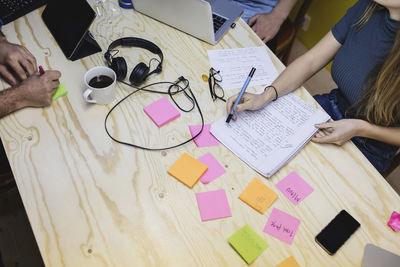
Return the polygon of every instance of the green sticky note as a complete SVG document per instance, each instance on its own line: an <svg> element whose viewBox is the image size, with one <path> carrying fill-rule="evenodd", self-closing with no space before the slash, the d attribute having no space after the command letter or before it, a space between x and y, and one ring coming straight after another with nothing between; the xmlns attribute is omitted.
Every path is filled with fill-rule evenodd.
<svg viewBox="0 0 400 267"><path fill-rule="evenodd" d="M246 225L232 235L228 240L230 244L236 251L247 263L247 264L251 264L268 246L268 244L248 225Z"/></svg>
<svg viewBox="0 0 400 267"><path fill-rule="evenodd" d="M53 95L52 97L53 101L67 94L68 92L62 84L59 84L56 91Z"/></svg>

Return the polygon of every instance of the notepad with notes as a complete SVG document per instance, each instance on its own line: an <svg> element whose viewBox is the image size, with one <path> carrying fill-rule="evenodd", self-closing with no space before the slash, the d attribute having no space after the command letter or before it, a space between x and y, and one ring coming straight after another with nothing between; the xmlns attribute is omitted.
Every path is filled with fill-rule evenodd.
<svg viewBox="0 0 400 267"><path fill-rule="evenodd" d="M217 139L247 164L264 176L270 177L282 167L301 150L314 135L317 131L315 124L323 123L330 119L328 114L306 103L301 99L292 93L279 98L262 109L254 111L244 111L237 113L237 120L226 123L226 115L212 125L210 131Z"/></svg>

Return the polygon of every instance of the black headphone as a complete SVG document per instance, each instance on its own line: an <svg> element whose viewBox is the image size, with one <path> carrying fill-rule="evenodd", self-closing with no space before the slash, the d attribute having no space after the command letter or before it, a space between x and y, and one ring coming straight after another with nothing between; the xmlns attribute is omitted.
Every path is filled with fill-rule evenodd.
<svg viewBox="0 0 400 267"><path fill-rule="evenodd" d="M149 76L154 73L160 73L162 70L163 55L161 50L158 46L151 42L147 40L139 38L131 37L125 37L116 40L111 43L107 51L104 55L105 58L109 67L115 71L118 81L121 81L125 79L127 72L127 63L123 57L119 57L113 58L113 55L111 54L112 50L118 46L140 47L158 55L160 59L159 63L155 69L150 72L150 68L145 63L141 62L136 65L130 75L129 80L131 84L137 85L141 83Z"/></svg>

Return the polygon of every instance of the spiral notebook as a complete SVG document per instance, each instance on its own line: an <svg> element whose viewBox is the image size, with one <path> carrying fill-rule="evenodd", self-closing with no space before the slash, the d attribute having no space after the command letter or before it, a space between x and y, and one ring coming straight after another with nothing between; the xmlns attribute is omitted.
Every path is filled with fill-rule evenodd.
<svg viewBox="0 0 400 267"><path fill-rule="evenodd" d="M264 176L270 177L294 157L308 142L318 130L313 125L328 121L330 118L328 114L306 103L301 99L292 93L290 93L271 103L262 109L255 111L244 111L237 114L238 118L236 121L231 120L229 124L225 122L226 116L212 124L210 131L217 139L235 154L244 162Z"/></svg>

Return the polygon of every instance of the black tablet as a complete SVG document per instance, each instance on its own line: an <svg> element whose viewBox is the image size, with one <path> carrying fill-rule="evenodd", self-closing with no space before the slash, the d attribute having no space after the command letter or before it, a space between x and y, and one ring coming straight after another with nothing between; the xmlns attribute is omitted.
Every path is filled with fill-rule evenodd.
<svg viewBox="0 0 400 267"><path fill-rule="evenodd" d="M47 5L42 14L42 18L46 25L65 55L68 59L75 60L94 53L102 51L101 49L95 40L91 36L88 30L97 15L86 0L71 0L65 1L49 0Z"/></svg>

